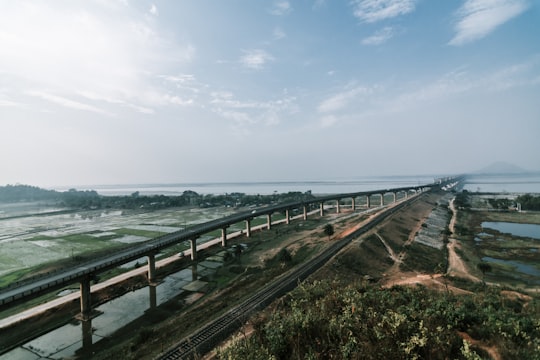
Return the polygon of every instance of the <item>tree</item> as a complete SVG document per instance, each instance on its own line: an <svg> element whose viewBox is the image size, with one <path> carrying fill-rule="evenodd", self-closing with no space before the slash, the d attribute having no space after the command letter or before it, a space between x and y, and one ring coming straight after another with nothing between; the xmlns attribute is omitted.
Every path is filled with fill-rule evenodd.
<svg viewBox="0 0 540 360"><path fill-rule="evenodd" d="M330 239L330 238L334 233L334 228L332 224L326 224L324 227L324 232L328 237L329 241Z"/></svg>
<svg viewBox="0 0 540 360"><path fill-rule="evenodd" d="M478 263L477 268L482 272L483 276L483 281L485 284L485 276L486 272L491 272L492 270L492 268L490 264L482 261L483 262Z"/></svg>

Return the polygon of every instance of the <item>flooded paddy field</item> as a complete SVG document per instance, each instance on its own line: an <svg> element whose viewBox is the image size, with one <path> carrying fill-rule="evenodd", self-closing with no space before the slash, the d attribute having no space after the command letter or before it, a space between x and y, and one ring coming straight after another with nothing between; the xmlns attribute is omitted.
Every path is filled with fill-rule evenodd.
<svg viewBox="0 0 540 360"><path fill-rule="evenodd" d="M507 211L503 212L483 211L474 211L464 216L468 223L467 235L470 240L471 249L478 262L489 263L491 270L485 273L485 281L523 288L537 288L540 284L540 212L527 212ZM474 267L478 264L470 264Z"/></svg>
<svg viewBox="0 0 540 360"><path fill-rule="evenodd" d="M23 210L20 206L14 217L6 216L8 209L4 206L4 212L0 218L0 288L12 281L16 281L20 274L31 273L36 267L57 261L76 258L90 253L117 249L132 244L149 240L155 237L183 229L191 225L205 222L231 214L235 210L226 207L206 208L175 208L148 212L113 210L106 211L48 212L35 213L36 209L44 209L42 205L31 206L27 204Z"/></svg>

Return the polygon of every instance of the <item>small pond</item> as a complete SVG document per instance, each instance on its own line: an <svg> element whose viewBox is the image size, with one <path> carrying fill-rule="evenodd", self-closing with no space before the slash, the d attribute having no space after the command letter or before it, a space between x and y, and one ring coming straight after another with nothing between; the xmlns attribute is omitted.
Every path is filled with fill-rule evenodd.
<svg viewBox="0 0 540 360"><path fill-rule="evenodd" d="M504 265L508 265L514 267L516 271L529 275L537 277L540 277L540 270L534 266L519 261L507 260L499 259L491 257L482 257L482 261L489 263L492 263ZM540 280L534 281L540 284Z"/></svg>
<svg viewBox="0 0 540 360"><path fill-rule="evenodd" d="M540 225L536 224L527 224L504 222L482 222L481 226L484 229L489 228L497 231L503 233L509 233L515 236L526 237L532 238L540 240Z"/></svg>

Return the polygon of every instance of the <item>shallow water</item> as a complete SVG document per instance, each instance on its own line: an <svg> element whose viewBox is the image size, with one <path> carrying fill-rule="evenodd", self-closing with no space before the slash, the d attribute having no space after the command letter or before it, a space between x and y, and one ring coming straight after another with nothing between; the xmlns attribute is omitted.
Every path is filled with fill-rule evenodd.
<svg viewBox="0 0 540 360"><path fill-rule="evenodd" d="M483 229L486 228L492 229L502 233L508 233L514 236L527 237L536 239L540 239L540 225L536 224L523 224L519 223L499 222L482 222L481 226Z"/></svg>
<svg viewBox="0 0 540 360"><path fill-rule="evenodd" d="M155 286L147 286L127 293L95 308L98 315L90 320L85 321L75 320L34 339L15 349L0 356L0 360L29 360L45 358L50 359L62 359L73 356L82 351L86 353L92 351L92 345L105 337L110 336L116 331L144 315L147 310L155 308L172 299L184 293L188 295L199 291L206 283L199 280L203 276L211 274L223 263L212 261L204 261L197 265L185 268L168 276L159 284Z"/></svg>
<svg viewBox="0 0 540 360"><path fill-rule="evenodd" d="M490 263L495 263L503 265L509 265L515 268L516 271L518 272L537 277L539 277L535 282L536 284L540 284L540 275L540 270L534 266L526 264L522 262L510 260L506 260L489 257L483 257L481 260Z"/></svg>

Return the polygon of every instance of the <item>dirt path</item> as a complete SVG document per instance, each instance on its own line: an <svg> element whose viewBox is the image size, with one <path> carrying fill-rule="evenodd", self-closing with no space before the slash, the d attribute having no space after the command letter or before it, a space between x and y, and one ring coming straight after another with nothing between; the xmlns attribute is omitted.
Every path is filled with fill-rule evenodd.
<svg viewBox="0 0 540 360"><path fill-rule="evenodd" d="M459 242L453 237L455 233L455 224L457 216L457 211L454 205L454 199L451 200L449 206L452 212L452 217L449 225L449 229L452 234L449 240L447 248L448 248L448 264L447 275L459 277L467 279L476 282L482 281L477 277L471 274L458 254L455 249L460 247Z"/></svg>

